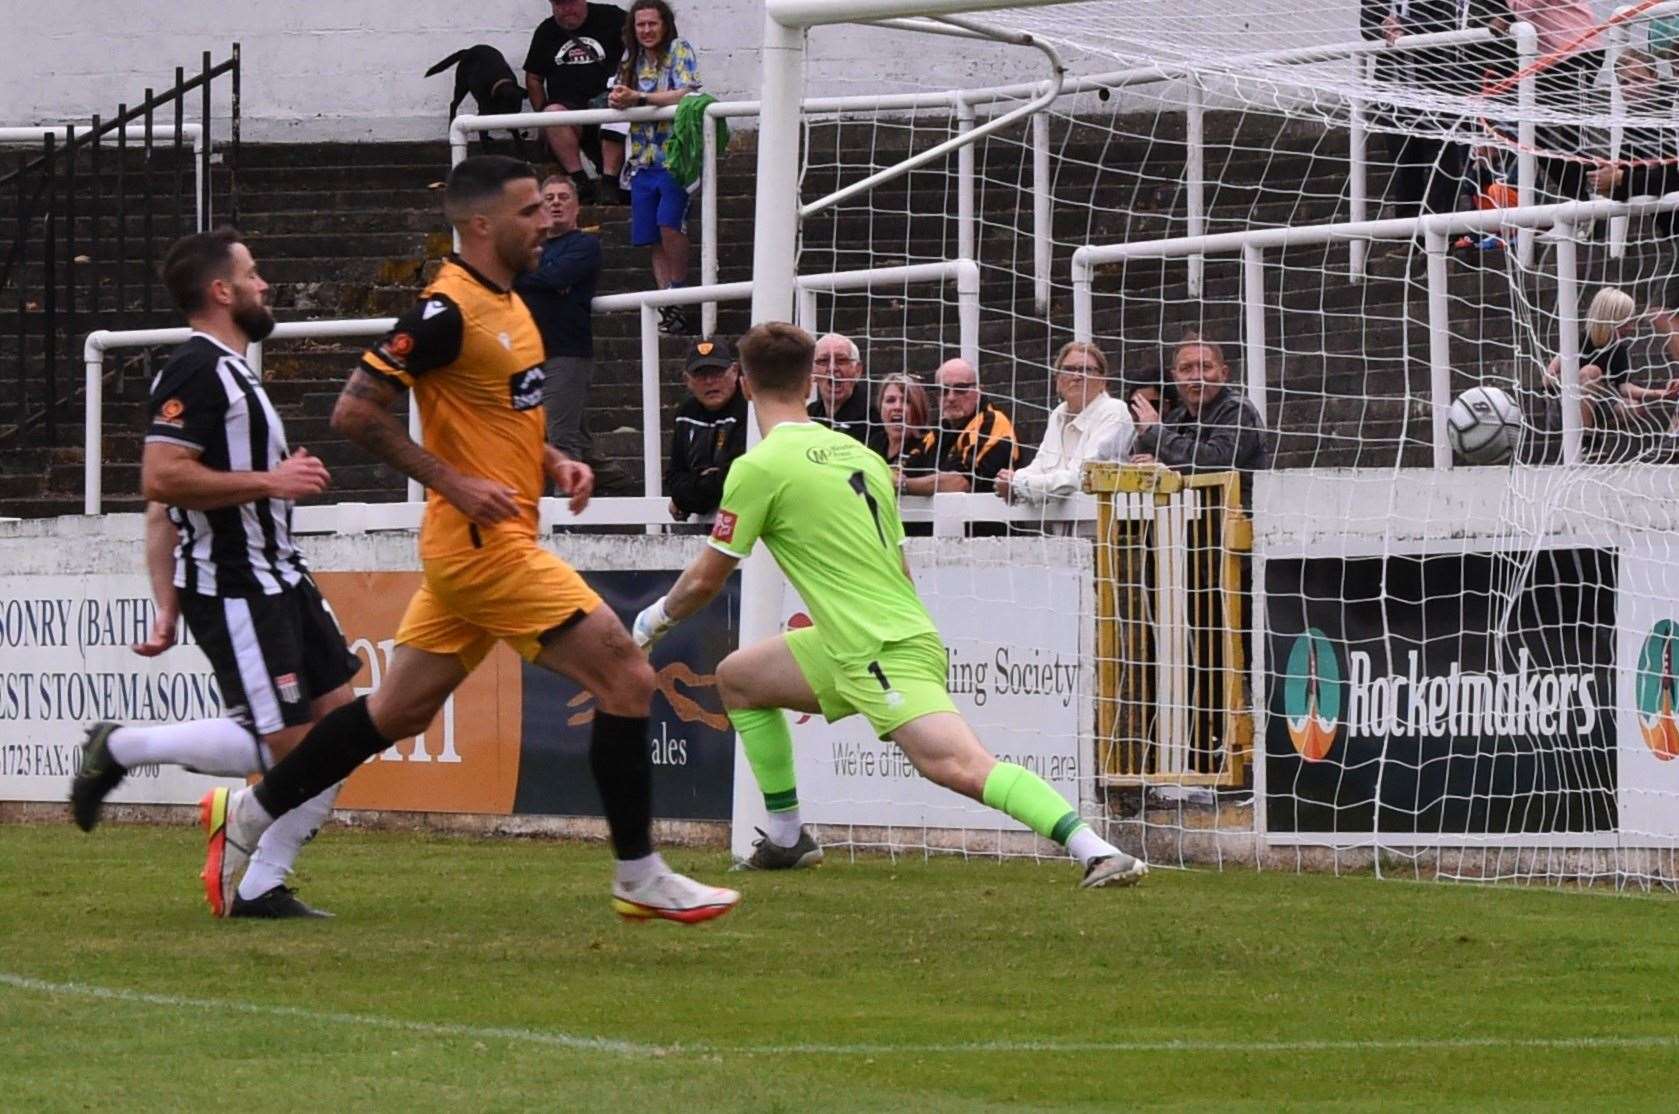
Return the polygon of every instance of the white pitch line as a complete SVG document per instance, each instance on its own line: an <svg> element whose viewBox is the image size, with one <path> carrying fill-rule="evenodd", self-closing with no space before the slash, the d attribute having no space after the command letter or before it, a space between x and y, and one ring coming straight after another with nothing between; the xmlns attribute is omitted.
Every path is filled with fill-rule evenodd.
<svg viewBox="0 0 1679 1114"><path fill-rule="evenodd" d="M633 1057L660 1057L686 1055L821 1056L952 1055L1012 1053L1120 1053L1239 1054L1419 1051L1657 1049L1679 1048L1679 1035L1588 1037L1459 1037L1356 1040L1242 1041L1201 1040L1105 1041L1005 1040L924 1044L818 1043L741 1045L693 1044L654 1044L536 1029L415 1021L381 1015L312 1010L300 1007L164 994L70 982L55 982L0 971L0 986L34 993L221 1014L229 1013L477 1040L495 1040Z"/></svg>

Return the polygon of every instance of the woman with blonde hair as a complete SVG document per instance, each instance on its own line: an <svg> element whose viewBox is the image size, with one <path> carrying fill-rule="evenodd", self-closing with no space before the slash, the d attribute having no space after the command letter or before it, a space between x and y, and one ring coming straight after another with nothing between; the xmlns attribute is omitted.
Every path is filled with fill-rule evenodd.
<svg viewBox="0 0 1679 1114"><path fill-rule="evenodd" d="M1097 448L1111 441L1124 453L1129 453L1134 434L1134 424L1126 404L1108 394L1109 368L1106 356L1094 344L1074 340L1061 346L1054 361L1054 388L1062 401L1051 413L1043 441L1032 461L1022 469L998 472L995 491L1004 500L1040 506L1052 499L1068 496L1081 489L1083 462L1096 458Z"/></svg>
<svg viewBox="0 0 1679 1114"><path fill-rule="evenodd" d="M898 464L906 446L921 438L929 427L929 407L926 389L915 376L907 373L895 373L885 377L881 382L877 396L877 409L885 430L887 441L886 459L888 464Z"/></svg>
<svg viewBox="0 0 1679 1114"><path fill-rule="evenodd" d="M1629 381L1632 370L1631 339L1641 316L1633 296L1618 288L1605 286L1597 291L1587 309L1579 357L1579 378L1582 429L1597 429L1643 415L1654 403L1679 398L1679 380L1671 379L1661 388L1646 387ZM1646 313L1656 330L1666 336L1667 357L1679 360L1679 336L1674 333L1672 315L1664 309ZM1554 357L1544 372L1545 387L1552 392L1560 392L1561 356Z"/></svg>

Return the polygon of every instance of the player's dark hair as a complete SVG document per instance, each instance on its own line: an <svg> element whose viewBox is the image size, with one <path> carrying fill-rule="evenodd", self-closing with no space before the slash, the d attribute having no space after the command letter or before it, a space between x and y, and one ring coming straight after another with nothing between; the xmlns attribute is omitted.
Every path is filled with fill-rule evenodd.
<svg viewBox="0 0 1679 1114"><path fill-rule="evenodd" d="M444 200L445 215L455 224L475 214L485 203L499 198L508 182L538 178L535 170L523 160L501 155L471 156L455 166L448 177Z"/></svg>
<svg viewBox="0 0 1679 1114"><path fill-rule="evenodd" d="M166 252L161 268L162 279L174 302L183 314L190 317L202 311L206 304L205 289L212 279L229 277L231 269L233 244L242 242L242 235L233 227L223 226L210 231L190 234L175 241Z"/></svg>
<svg viewBox="0 0 1679 1114"><path fill-rule="evenodd" d="M807 390L813 367L815 343L811 335L795 325L782 322L765 322L751 328L736 346L741 367L752 389L777 394L784 394Z"/></svg>

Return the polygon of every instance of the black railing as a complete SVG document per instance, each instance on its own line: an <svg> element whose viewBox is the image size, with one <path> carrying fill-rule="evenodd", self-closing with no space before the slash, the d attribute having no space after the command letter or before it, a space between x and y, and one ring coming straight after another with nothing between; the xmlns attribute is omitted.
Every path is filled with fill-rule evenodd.
<svg viewBox="0 0 1679 1114"><path fill-rule="evenodd" d="M119 105L115 117L43 131L40 143L22 149L0 181L0 225L14 240L0 259L0 304L13 303L12 321L0 329L0 442L13 442L32 429L43 428L49 443L56 441L61 411L75 399L82 379L74 342L87 328L122 323L124 318L155 313L154 286L162 244L188 232L238 220L237 170L240 135L240 45L235 43L227 60L214 65L207 50L197 75L176 67L174 86L158 94L149 88L138 106ZM219 144L213 133L212 85L223 76L229 77L229 136ZM197 92L197 121L186 120L190 97ZM196 151L186 135L189 124L201 128ZM139 224L137 245L130 235L131 219ZM130 274L130 251L137 255L135 272ZM211 173L219 153L220 175Z"/></svg>

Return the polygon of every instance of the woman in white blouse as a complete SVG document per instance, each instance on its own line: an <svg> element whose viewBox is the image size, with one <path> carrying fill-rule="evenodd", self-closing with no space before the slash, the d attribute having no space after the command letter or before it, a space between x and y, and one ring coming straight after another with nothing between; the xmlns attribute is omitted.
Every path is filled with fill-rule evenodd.
<svg viewBox="0 0 1679 1114"><path fill-rule="evenodd" d="M1041 505L1049 499L1064 497L1081 490L1083 464L1094 457L1096 446L1116 437L1128 451L1134 427L1127 405L1107 393L1109 374L1107 359L1095 345L1075 340L1062 346L1055 360L1055 387L1062 401L1051 414L1044 439L1032 461L1022 469L1001 471L996 478L996 493L1007 501Z"/></svg>

